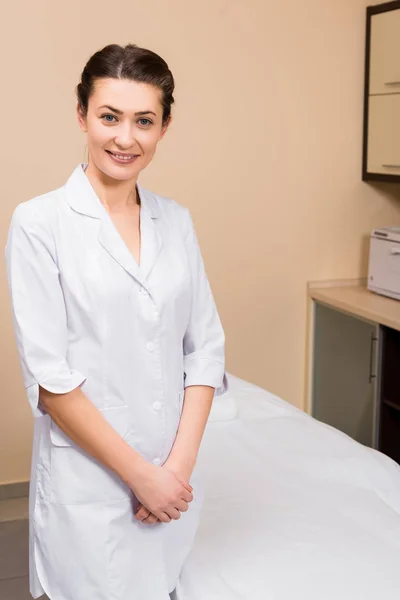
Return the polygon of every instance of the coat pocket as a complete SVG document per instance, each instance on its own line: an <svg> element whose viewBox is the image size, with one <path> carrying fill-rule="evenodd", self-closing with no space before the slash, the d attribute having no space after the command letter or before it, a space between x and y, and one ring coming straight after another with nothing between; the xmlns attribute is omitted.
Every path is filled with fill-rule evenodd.
<svg viewBox="0 0 400 600"><path fill-rule="evenodd" d="M50 503L67 504L103 503L121 500L130 496L131 492L129 487L110 469L91 456L81 448L51 419L50 426L51 475L50 496ZM130 424L132 417L128 406L103 409L101 413L117 432L127 441L132 435Z"/></svg>

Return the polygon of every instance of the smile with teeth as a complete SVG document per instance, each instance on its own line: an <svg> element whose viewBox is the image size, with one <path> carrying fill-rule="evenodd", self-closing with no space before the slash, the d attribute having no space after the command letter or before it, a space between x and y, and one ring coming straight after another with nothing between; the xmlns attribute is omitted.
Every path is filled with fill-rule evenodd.
<svg viewBox="0 0 400 600"><path fill-rule="evenodd" d="M111 152L109 153L121 160L131 160L137 155L122 155Z"/></svg>

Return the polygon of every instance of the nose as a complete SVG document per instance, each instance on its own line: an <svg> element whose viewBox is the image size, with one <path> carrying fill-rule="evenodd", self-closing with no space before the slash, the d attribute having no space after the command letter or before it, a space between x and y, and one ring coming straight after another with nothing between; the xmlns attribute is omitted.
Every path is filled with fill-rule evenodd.
<svg viewBox="0 0 400 600"><path fill-rule="evenodd" d="M134 134L134 130L128 125L123 127L119 130L118 134L115 138L115 142L116 146L121 149L121 151L132 149L136 146L136 140Z"/></svg>

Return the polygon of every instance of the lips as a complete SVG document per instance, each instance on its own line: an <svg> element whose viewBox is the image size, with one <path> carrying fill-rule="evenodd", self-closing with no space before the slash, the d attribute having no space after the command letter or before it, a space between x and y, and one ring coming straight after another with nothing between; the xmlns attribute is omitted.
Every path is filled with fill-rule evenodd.
<svg viewBox="0 0 400 600"><path fill-rule="evenodd" d="M114 152L107 150L105 151L114 156L119 156L133 158L137 156L139 155L134 154L130 154L124 153Z"/></svg>
<svg viewBox="0 0 400 600"><path fill-rule="evenodd" d="M113 161L119 164L130 164L134 162L137 158L140 155L126 155L122 154L119 156L127 156L131 158L119 158L118 154L112 152L108 150L105 151L110 155L110 156Z"/></svg>

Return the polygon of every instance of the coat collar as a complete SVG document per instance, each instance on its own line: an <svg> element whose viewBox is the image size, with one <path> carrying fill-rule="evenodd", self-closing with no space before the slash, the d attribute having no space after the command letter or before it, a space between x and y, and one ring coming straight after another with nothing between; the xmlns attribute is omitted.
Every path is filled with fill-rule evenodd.
<svg viewBox="0 0 400 600"><path fill-rule="evenodd" d="M140 265L138 265L114 224L107 210L101 202L84 171L88 163L79 163L64 185L65 198L72 209L80 214L101 220L98 232L98 241L112 257L129 275L133 277L144 287L150 291L146 281L160 253L163 244L161 235L157 227L157 221L161 215L157 201L153 194L143 188L137 183L137 188L141 203L140 212L141 245L140 254Z"/></svg>
<svg viewBox="0 0 400 600"><path fill-rule="evenodd" d="M100 201L94 189L85 173L88 163L80 163L74 170L68 179L64 186L67 201L74 210L82 214L100 219L104 218L104 214L108 214L106 209ZM160 214L158 205L152 193L144 189L137 181L136 185L143 209L153 218L158 218Z"/></svg>

